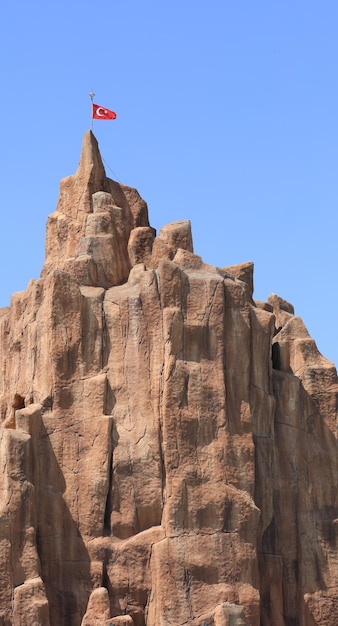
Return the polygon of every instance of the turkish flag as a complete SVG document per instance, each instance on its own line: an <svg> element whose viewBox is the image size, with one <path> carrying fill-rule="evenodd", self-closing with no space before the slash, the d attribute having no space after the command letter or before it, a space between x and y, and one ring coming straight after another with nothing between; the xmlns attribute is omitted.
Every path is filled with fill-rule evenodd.
<svg viewBox="0 0 338 626"><path fill-rule="evenodd" d="M92 118L95 119L107 120L116 119L116 113L106 108L99 105L93 103Z"/></svg>

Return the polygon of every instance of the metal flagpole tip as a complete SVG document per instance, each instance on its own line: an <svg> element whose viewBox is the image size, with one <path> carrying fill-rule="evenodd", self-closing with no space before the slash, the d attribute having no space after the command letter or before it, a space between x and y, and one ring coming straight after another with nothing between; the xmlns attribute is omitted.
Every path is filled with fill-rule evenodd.
<svg viewBox="0 0 338 626"><path fill-rule="evenodd" d="M92 89L92 91L89 94L89 95L91 99L91 107L92 111L91 118L91 131L93 131L93 110L94 108L93 99L95 95L95 94Z"/></svg>

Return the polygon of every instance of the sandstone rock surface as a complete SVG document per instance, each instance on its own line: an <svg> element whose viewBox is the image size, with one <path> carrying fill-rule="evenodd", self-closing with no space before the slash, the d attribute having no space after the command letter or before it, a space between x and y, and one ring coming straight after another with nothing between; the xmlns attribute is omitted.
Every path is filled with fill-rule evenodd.
<svg viewBox="0 0 338 626"><path fill-rule="evenodd" d="M137 626L336 626L338 622L338 558L337 377L335 367L319 353L304 325L289 303L272 293L267 303L253 301L253 263L218 268L206 264L194 253L189 220L163 226L158 236L149 224L147 206L135 190L107 179L94 135L86 132L77 173L62 181L57 211L48 218L45 261L40 279L30 281L26 291L14 294L9 307L0 311L0 478L0 626L93 626L133 624Z"/></svg>

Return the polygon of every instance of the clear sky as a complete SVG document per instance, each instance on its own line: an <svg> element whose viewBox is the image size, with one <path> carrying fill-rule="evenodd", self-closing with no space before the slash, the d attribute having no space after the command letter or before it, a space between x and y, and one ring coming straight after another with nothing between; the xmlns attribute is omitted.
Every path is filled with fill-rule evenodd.
<svg viewBox="0 0 338 626"><path fill-rule="evenodd" d="M117 120L93 122L108 175L137 189L148 204L151 223L158 231L163 224L186 218L191 220L195 251L205 262L222 266L253 260L255 267L255 299L266 300L272 291L292 303L324 355L338 364L338 340L336 323L338 315L337 265L338 145L338 0L170 0L116 0L98 4L87 0L18 0L14 3L2 2L0 13L2 28L0 43L1 65L1 220L0 307L9 305L11 293L25 289L30 279L39 277L44 257L45 226L48 215L55 210L60 178L76 172L83 134L90 126L90 91L97 93L94 101L117 112Z"/></svg>

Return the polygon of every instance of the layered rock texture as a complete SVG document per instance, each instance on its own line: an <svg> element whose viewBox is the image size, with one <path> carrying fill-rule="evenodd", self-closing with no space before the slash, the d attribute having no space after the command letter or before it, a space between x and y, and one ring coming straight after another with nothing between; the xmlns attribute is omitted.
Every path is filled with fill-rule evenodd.
<svg viewBox="0 0 338 626"><path fill-rule="evenodd" d="M158 235L149 225L147 207L136 190L107 179L94 135L89 131L84 136L81 160L76 174L62 181L57 211L47 219L46 260L39 280L31 280L26 291L13 295L10 307L0 310L0 462L1 484L0 517L0 626L186 626L336 626L338 622L338 488L336 422L338 384L334 365L322 357L291 305L273 294L265 304L253 300L253 264L217 268L206 264L193 251L190 223L186 220L165 226Z"/></svg>

